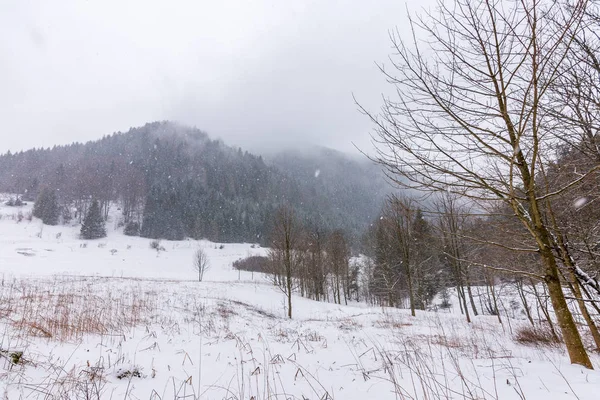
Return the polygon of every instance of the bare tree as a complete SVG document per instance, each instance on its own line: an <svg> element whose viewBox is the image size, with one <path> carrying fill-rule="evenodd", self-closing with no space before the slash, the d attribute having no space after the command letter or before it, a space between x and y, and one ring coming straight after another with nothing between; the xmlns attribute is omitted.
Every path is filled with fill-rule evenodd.
<svg viewBox="0 0 600 400"><path fill-rule="evenodd" d="M335 231L330 236L327 243L327 262L332 281L332 286L334 302L338 304L342 304L342 293L343 295L345 304L347 304L348 297L347 284L349 280L349 268L350 252L345 238L343 232L339 231Z"/></svg>
<svg viewBox="0 0 600 400"><path fill-rule="evenodd" d="M325 234L318 228L314 228L307 232L307 248L306 267L307 295L318 301L324 300L328 297L327 274L325 266L324 248Z"/></svg>
<svg viewBox="0 0 600 400"><path fill-rule="evenodd" d="M455 285L461 311L466 317L467 322L471 322L470 312L467 303L467 294L468 294L474 314L477 315L472 294L471 295L468 274L468 269L465 260L464 232L466 221L466 211L460 209L459 200L458 196L448 193L443 193L439 198L435 205L438 213L438 228L441 238L442 253L452 273L453 279Z"/></svg>
<svg viewBox="0 0 600 400"><path fill-rule="evenodd" d="M389 198L387 203L386 212L392 226L393 235L395 239L395 245L398 249L400 253L399 264L405 275L405 279L408 290L409 304L412 316L415 316L416 301L415 298L415 272L414 241L415 237L413 231L414 208L411 199L403 198L394 195Z"/></svg>
<svg viewBox="0 0 600 400"><path fill-rule="evenodd" d="M598 164L587 166L558 187L548 184L546 168L553 160L559 144L572 147L581 135L576 125L560 130L560 139L556 133L558 127L564 126L563 116L543 111L553 100L550 94L577 36L585 28L583 22L589 2L585 0L564 1L524 0L517 2L456 0L452 2L439 1L437 10L409 20L414 33L407 42L397 33L390 34L395 53L391 60L392 69L380 68L399 95L397 99L385 98L381 113L375 114L363 109L375 126L373 137L377 150L376 160L384 166L390 179L400 185L427 192L451 191L477 203L501 202L507 205L529 234L527 242L511 250L538 254L541 267L537 274L546 285L572 363L593 368L564 295L559 268L565 267L580 273L576 265L568 265L563 248L568 243L559 237L549 215L551 204L567 191L590 178L598 168Z"/></svg>
<svg viewBox="0 0 600 400"><path fill-rule="evenodd" d="M296 250L300 239L300 229L293 211L291 207L283 206L277 212L275 218L272 235L272 247L270 253L270 258L273 266L274 274L274 281L286 296L288 317L292 319L292 295L294 287L294 278L298 272L297 270L300 263L299 257L301 253Z"/></svg>
<svg viewBox="0 0 600 400"><path fill-rule="evenodd" d="M205 273L210 267L209 259L207 254L203 248L198 248L194 254L194 268L198 273L198 280L200 283L203 279Z"/></svg>

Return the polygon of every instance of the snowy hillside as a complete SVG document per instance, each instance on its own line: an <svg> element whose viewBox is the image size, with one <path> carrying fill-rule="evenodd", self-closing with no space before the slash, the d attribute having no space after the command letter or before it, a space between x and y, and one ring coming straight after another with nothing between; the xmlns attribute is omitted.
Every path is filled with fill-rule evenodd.
<svg viewBox="0 0 600 400"><path fill-rule="evenodd" d="M595 371L570 364L562 346L525 346L514 342L514 330L525 321L512 319L502 326L494 316L478 316L469 326L462 316L452 313L419 312L413 319L407 310L368 307L361 304L342 306L294 297L295 319L285 319L284 296L263 274L235 271L232 262L250 255L265 255L266 249L250 244L221 244L204 241L163 241L164 252L150 248L150 239L124 236L109 220L107 238L94 241L79 240L79 226L45 226L38 220L27 221L31 205L20 208L1 206L0 213L0 393L6 399L332 399L597 399L600 382L600 357L594 356ZM192 266L193 253L200 247L206 250L211 266L200 283Z"/></svg>

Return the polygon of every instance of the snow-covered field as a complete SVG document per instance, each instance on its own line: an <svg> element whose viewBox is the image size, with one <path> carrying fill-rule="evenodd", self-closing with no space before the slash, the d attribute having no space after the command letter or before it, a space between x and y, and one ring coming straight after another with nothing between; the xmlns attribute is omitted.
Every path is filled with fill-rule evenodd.
<svg viewBox="0 0 600 400"><path fill-rule="evenodd" d="M595 372L570 364L562 347L530 347L515 343L512 332L525 320L512 320L502 325L493 316L478 316L470 326L456 313L419 312L414 319L406 310L374 308L359 304L341 306L294 297L294 320L285 319L284 297L263 275L233 270L231 262L249 255L264 254L267 250L248 244L217 244L204 241L160 242L166 251L152 250L148 239L124 236L108 222L109 237L94 241L79 240L77 226L43 226L39 220L17 222L18 208L0 205L0 395L7 399L299 399L597 399L600 386L600 358L594 354ZM192 264L193 253L200 246L206 250L211 265L202 282L198 282ZM29 205L20 209L26 217Z"/></svg>

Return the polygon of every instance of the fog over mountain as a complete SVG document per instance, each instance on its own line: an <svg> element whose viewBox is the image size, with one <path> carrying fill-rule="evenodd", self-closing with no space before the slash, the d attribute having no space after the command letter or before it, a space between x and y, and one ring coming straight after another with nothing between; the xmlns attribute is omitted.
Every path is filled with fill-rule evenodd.
<svg viewBox="0 0 600 400"><path fill-rule="evenodd" d="M93 200L98 200L105 213L115 201L122 210L122 220L115 222L127 225L144 237L179 239L184 237L205 238L217 241L249 241L264 242L270 233L275 211L281 204L293 207L299 219L306 225L326 231L341 229L356 239L362 235L379 211L383 198L389 190L377 168L365 160L322 147L317 147L271 153L267 159L211 138L199 129L167 121L161 121L105 136L100 140L0 155L0 192L21 193L25 199L33 200L46 188L55 191L65 210L64 219L81 218Z"/></svg>

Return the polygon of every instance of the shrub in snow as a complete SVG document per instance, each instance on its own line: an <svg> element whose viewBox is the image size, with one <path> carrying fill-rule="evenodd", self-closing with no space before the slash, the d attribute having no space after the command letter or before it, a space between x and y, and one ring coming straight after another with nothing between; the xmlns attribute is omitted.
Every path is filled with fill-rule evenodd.
<svg viewBox="0 0 600 400"><path fill-rule="evenodd" d="M9 360L12 364L17 365L23 362L23 352L21 351L12 351L0 349L0 356L2 356Z"/></svg>
<svg viewBox="0 0 600 400"><path fill-rule="evenodd" d="M5 205L13 207L20 207L24 205L25 205L22 200L18 197L16 197L16 199L11 197L5 204Z"/></svg>
<svg viewBox="0 0 600 400"><path fill-rule="evenodd" d="M71 211L68 206L63 206L61 212L63 220L63 223L67 224L71 221L73 217Z"/></svg>
<svg viewBox="0 0 600 400"><path fill-rule="evenodd" d="M539 345L553 346L561 343L561 339L551 329L544 327L540 327L524 326L517 329L514 337L516 341L522 344L538 346Z"/></svg>
<svg viewBox="0 0 600 400"><path fill-rule="evenodd" d="M98 202L94 200L88 211L88 212L84 219L83 224L81 228L81 237L84 239L95 239L102 238L106 236L106 231L104 222Z"/></svg>
<svg viewBox="0 0 600 400"><path fill-rule="evenodd" d="M452 307L452 303L450 301L450 295L447 288L444 288L441 293L441 302L439 305L440 308L444 310L450 309Z"/></svg>
<svg viewBox="0 0 600 400"><path fill-rule="evenodd" d="M121 368L117 371L116 376L119 379L144 378L145 376L142 372L142 371L141 367L135 366L134 366L130 368Z"/></svg>
<svg viewBox="0 0 600 400"><path fill-rule="evenodd" d="M124 234L128 236L139 236L140 232L140 226L138 222L130 221L125 225L124 232Z"/></svg>
<svg viewBox="0 0 600 400"><path fill-rule="evenodd" d="M160 240L156 239L150 242L150 248L156 250L158 254L161 251L166 251L165 247L160 244Z"/></svg>
<svg viewBox="0 0 600 400"><path fill-rule="evenodd" d="M17 351L9 354L11 362L16 365L20 363L22 359L23 353L22 351Z"/></svg>
<svg viewBox="0 0 600 400"><path fill-rule="evenodd" d="M443 299L439 306L439 307L444 310L450 309L452 307L452 303L447 299Z"/></svg>
<svg viewBox="0 0 600 400"><path fill-rule="evenodd" d="M249 256L249 257L235 261L233 263L233 267L238 270L241 270L253 272L258 272L267 273L272 271L269 268L269 258L262 256Z"/></svg>

